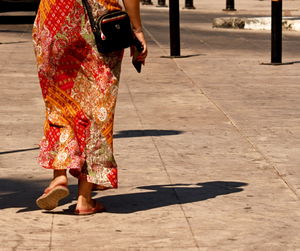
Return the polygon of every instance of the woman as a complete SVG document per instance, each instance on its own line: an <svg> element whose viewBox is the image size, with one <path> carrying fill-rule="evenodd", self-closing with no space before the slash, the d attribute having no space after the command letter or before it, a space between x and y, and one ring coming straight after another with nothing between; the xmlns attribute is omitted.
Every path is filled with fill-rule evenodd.
<svg viewBox="0 0 300 251"><path fill-rule="evenodd" d="M67 175L67 169L74 176L78 178L78 199L75 211L76 214L89 214L104 211L104 206L91 198L91 192L94 186L102 189L111 188L117 188L117 167L113 154L113 124L123 50L106 54L100 54L97 50L89 21L81 0L42 0L38 11L33 30L33 37L38 69L38 74L46 109L46 118L44 126L44 136L40 145L39 163L46 168L55 170L53 179L45 190L43 195L38 198L36 202L40 208L48 210L54 209L58 204L59 200L69 195ZM144 63L147 53L147 47L142 30L139 9L139 0L122 0L130 18L135 35L142 44L144 49L139 55L138 60ZM117 0L88 0L93 10L93 14L95 18L107 12L121 8Z"/></svg>

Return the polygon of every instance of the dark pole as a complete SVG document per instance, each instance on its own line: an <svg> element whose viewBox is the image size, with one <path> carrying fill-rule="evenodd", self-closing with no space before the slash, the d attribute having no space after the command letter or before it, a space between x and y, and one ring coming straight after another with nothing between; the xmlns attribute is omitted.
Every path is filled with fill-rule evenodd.
<svg viewBox="0 0 300 251"><path fill-rule="evenodd" d="M152 1L150 0L142 0L142 4L145 5L153 5Z"/></svg>
<svg viewBox="0 0 300 251"><path fill-rule="evenodd" d="M225 7L224 11L236 11L235 6L234 0L226 0L226 9Z"/></svg>
<svg viewBox="0 0 300 251"><path fill-rule="evenodd" d="M158 4L157 7L167 7L166 2L166 0L158 0Z"/></svg>
<svg viewBox="0 0 300 251"><path fill-rule="evenodd" d="M180 27L179 18L180 20L179 11L179 0L170 0L169 3L169 14L170 34L170 50L171 56L180 56Z"/></svg>
<svg viewBox="0 0 300 251"><path fill-rule="evenodd" d="M282 63L282 0L272 0L272 21L271 34L272 32L271 39L271 63Z"/></svg>
<svg viewBox="0 0 300 251"><path fill-rule="evenodd" d="M185 0L185 9L195 9L194 5L193 4L193 0Z"/></svg>

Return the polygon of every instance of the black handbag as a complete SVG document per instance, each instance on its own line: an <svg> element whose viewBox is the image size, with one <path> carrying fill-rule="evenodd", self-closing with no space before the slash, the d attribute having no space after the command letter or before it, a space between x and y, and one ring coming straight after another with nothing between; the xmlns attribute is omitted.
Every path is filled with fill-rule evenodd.
<svg viewBox="0 0 300 251"><path fill-rule="evenodd" d="M115 51L121 50L127 48L133 44L134 39L130 21L128 14L124 11L118 10L106 13L95 20L93 16L91 7L87 0L82 0L88 15L91 26L95 39L98 51L101 53L109 53Z"/></svg>

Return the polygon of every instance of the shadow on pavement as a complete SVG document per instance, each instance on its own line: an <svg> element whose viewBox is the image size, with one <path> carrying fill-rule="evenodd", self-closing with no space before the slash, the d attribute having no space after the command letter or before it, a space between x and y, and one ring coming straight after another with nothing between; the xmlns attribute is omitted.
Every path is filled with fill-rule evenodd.
<svg viewBox="0 0 300 251"><path fill-rule="evenodd" d="M39 150L39 147L35 147L33 148L19 149L7 151L0 152L0 155L8 154L12 153L16 153L30 151Z"/></svg>
<svg viewBox="0 0 300 251"><path fill-rule="evenodd" d="M125 214L148 210L156 208L164 207L176 204L183 204L202 201L224 195L243 191L242 187L249 184L241 182L217 181L208 182L193 184L179 184L159 185L136 187L139 189L146 190L150 190L150 192L141 192L135 193L104 196L99 199L107 207L107 213ZM21 180L0 179L0 209L13 208L22 208L16 212L19 213L38 210L41 210L36 206L35 201L41 194L43 190L48 184L50 180L29 180L25 181ZM65 199L61 201L60 206L69 203L76 199L77 191L77 185L69 185L69 187L71 194ZM76 204L72 204L69 208L62 211L43 211L52 214L72 214ZM97 193L93 192L93 196L97 195Z"/></svg>
<svg viewBox="0 0 300 251"><path fill-rule="evenodd" d="M137 187L139 189L151 190L151 192L145 192L126 194L107 196L102 197L98 200L106 206L106 213L127 214L142 211L179 204L184 204L202 201L214 198L221 195L224 195L243 191L242 185L243 186L249 185L247 183L239 182L216 181L195 184L180 184L160 185ZM69 208L62 211L51 211L45 212L51 214L58 214L73 215L75 205L71 205Z"/></svg>
<svg viewBox="0 0 300 251"><path fill-rule="evenodd" d="M35 200L42 194L44 189L48 186L50 179L44 180L34 180L30 179L26 180L8 179L0 179L0 209L13 208L22 208L16 212L18 213L25 212L29 211L40 210L35 204ZM72 194L65 199L60 202L63 204L69 203L76 199L77 191L77 185L69 185L70 193Z"/></svg>
<svg viewBox="0 0 300 251"><path fill-rule="evenodd" d="M14 42L0 42L0 45L5 44L17 44L24 43L28 43L28 41L18 41ZM1 32L1 31L0 30L0 32Z"/></svg>
<svg viewBox="0 0 300 251"><path fill-rule="evenodd" d="M165 136L176 135L184 133L184 131L172 130L161 130L151 129L149 130L130 130L118 131L115 135L114 133L114 138L121 138L136 137L155 136Z"/></svg>
<svg viewBox="0 0 300 251"><path fill-rule="evenodd" d="M25 16L19 15L21 16L0 16L0 24L33 24L35 19L35 16Z"/></svg>
<svg viewBox="0 0 300 251"><path fill-rule="evenodd" d="M239 182L216 181L207 182L194 184L181 184L159 185L137 187L140 189L147 190L151 190L151 192L146 192L108 196L101 197L100 200L106 207L108 213L133 213L138 211L142 211L178 204L183 204L202 201L222 195L240 192L243 191L242 186L248 185L247 183Z"/></svg>

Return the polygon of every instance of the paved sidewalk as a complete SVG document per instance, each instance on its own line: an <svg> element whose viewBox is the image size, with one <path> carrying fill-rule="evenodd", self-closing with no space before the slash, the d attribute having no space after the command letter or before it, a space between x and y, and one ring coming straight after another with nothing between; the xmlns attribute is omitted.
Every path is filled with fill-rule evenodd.
<svg viewBox="0 0 300 251"><path fill-rule="evenodd" d="M36 163L37 144L42 134L43 104L36 74L35 62L32 50L30 25L0 25L0 54L1 112L0 177L0 250L202 250L300 250L300 170L300 100L298 63L277 67L259 65L270 60L270 36L268 32L213 29L210 21L225 14L212 9L191 11L185 10L181 13L181 25L182 55L193 55L186 58L174 59L160 58L169 54L168 29L168 14L166 10L143 6L143 15L146 33L149 43L150 55L141 75L135 73L127 53L124 61L117 108L115 131L115 151L120 170L120 189L95 193L95 197L106 204L108 212L89 216L77 217L62 211L76 204L76 180L71 179L70 186L72 193L62 206L49 213L38 210L34 204L35 199L47 184L51 175L49 171L39 168ZM300 32L285 32L284 37L284 61L300 61ZM251 14L249 3L247 12Z"/></svg>

